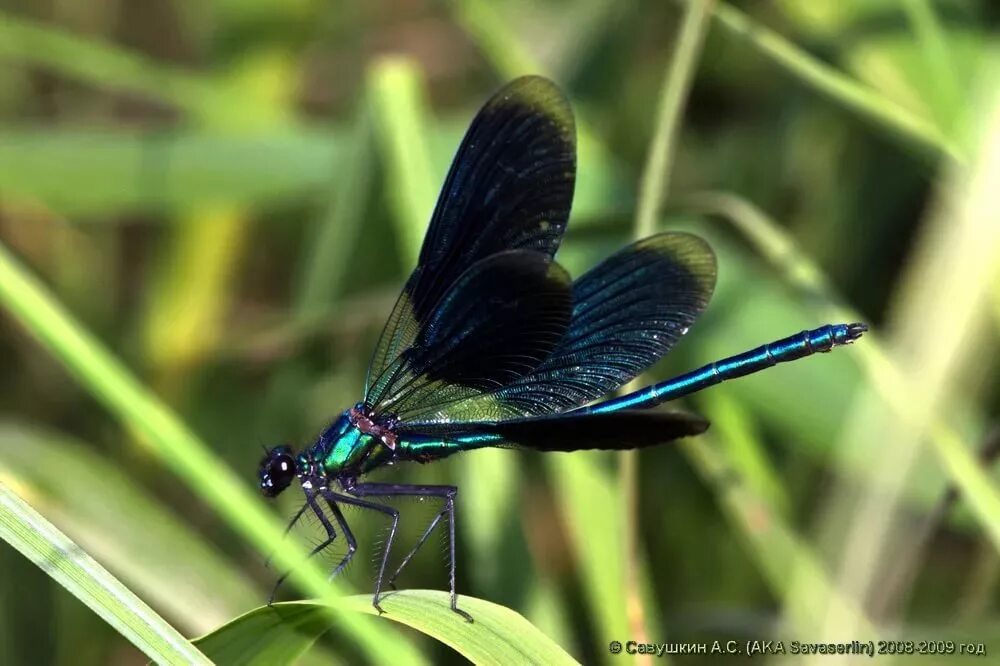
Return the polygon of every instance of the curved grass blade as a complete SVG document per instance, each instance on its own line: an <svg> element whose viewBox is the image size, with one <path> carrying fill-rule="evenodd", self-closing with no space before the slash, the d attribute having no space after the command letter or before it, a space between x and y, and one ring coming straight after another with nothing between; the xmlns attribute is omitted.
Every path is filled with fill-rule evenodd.
<svg viewBox="0 0 1000 666"><path fill-rule="evenodd" d="M0 244L0 302L116 416L141 437L143 442L186 482L193 492L222 515L234 529L263 553L273 552L276 565L293 570L292 577L318 598L335 601L338 586L329 581L314 562L301 566L302 549L291 541L282 539L283 530L273 513L264 510L262 503L251 496L248 485L235 477L232 471L154 395L147 389L105 348L63 309L54 297ZM337 614L335 620L362 646L373 661L400 660L409 663L423 663L421 656L404 637L377 629L363 618L347 614Z"/></svg>
<svg viewBox="0 0 1000 666"><path fill-rule="evenodd" d="M46 516L156 608L169 617L184 631L202 633L261 602L262 592L230 561L226 560L199 535L106 458L62 433L3 420L0 424L0 476L23 491ZM107 511L108 506L116 507L114 512Z"/></svg>
<svg viewBox="0 0 1000 666"><path fill-rule="evenodd" d="M158 663L185 664L212 664L203 654L78 546L33 509L0 481L0 537L32 561L107 622L151 659Z"/></svg>
<svg viewBox="0 0 1000 666"><path fill-rule="evenodd" d="M476 620L469 624L451 610L448 592L426 590L407 590L386 594L380 602L387 612L383 617L406 625L445 643L475 664L576 664L575 660L519 614L507 608L484 600L463 595L460 603ZM255 609L194 642L207 654L220 663L263 664L283 664L292 662L285 656L291 652L302 653L329 628L329 606L312 600L276 604ZM340 605L363 613L376 614L368 594L343 598Z"/></svg>

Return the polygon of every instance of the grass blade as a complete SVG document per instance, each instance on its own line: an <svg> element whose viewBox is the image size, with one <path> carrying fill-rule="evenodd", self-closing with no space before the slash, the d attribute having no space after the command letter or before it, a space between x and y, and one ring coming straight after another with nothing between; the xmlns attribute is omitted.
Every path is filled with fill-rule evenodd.
<svg viewBox="0 0 1000 666"><path fill-rule="evenodd" d="M89 607L150 658L159 663L209 664L213 663L165 621L67 537L60 532L5 485L0 482L0 537L13 546Z"/></svg>
<svg viewBox="0 0 1000 666"><path fill-rule="evenodd" d="M139 594L186 631L202 633L259 603L263 592L188 525L103 456L64 435L18 423L0 422L0 476L16 487L83 548L94 555ZM117 507L114 512L107 511L108 506Z"/></svg>
<svg viewBox="0 0 1000 666"><path fill-rule="evenodd" d="M0 302L114 414L131 429L200 497L217 511L245 538L263 553L273 552L276 564L294 570L292 578L320 598L334 600L336 588L314 564L295 567L301 562L302 552L291 540L282 540L282 525L249 492L246 484L240 480L159 400L143 386L77 322L72 319L36 279L32 277L4 247L0 246ZM340 614L334 619L366 649L373 659L397 658L419 663L423 660L403 637L376 630L368 621L353 615Z"/></svg>
<svg viewBox="0 0 1000 666"><path fill-rule="evenodd" d="M520 615L512 610L477 598L462 596L460 600L463 609L471 613L476 621L468 623L450 609L448 592L427 590L407 590L386 595L381 602L386 611L383 618L404 624L433 637L448 645L475 664L573 664L578 663ZM208 654L218 659L223 654L234 663L287 664L281 643L293 646L317 637L329 626L323 621L328 611L321 603L305 601L278 604L253 610L196 642ZM376 614L368 595L343 598L343 604L355 611ZM258 660L261 654L273 655L276 661Z"/></svg>

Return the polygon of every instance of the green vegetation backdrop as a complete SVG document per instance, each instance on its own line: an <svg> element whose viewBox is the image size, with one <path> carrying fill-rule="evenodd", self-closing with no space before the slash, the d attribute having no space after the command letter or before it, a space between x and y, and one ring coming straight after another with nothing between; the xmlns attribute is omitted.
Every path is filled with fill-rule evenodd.
<svg viewBox="0 0 1000 666"><path fill-rule="evenodd" d="M954 640L956 653L932 663L969 663L958 643L1000 656L1000 487L993 463L1000 447L997 345L1000 328L1000 10L991 0L684 1L276 0L36 2L0 1L0 664L283 663L518 663L616 663L646 658L608 653L611 640L710 645L714 641ZM720 256L720 284L707 314L645 381L652 381L811 326L860 318L874 327L858 346L708 390L686 404L714 422L707 436L636 454L477 451L435 465L394 468L383 478L459 484L459 590L478 622L467 626L447 610L444 556L433 547L421 552L380 618L371 617L372 557L359 557L340 581L325 583L329 559L300 567L281 598L310 600L260 609L278 572L297 563L316 534L297 532L279 548L282 523L296 508L293 492L271 506L254 494L261 445L307 444L332 417L357 399L372 344L416 254L443 175L474 109L503 81L525 73L545 73L566 89L578 116L580 174L571 224L558 258L576 275L633 237L664 229L690 229L709 239ZM355 515L362 551L373 555L386 526L376 517ZM413 502L403 505L403 542L416 540L429 512ZM720 664L720 656L672 654L656 663Z"/></svg>

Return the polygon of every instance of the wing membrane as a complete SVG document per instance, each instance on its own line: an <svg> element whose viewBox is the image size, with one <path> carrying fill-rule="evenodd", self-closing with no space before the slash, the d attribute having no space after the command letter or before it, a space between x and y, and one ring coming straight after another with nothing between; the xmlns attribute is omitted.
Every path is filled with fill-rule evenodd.
<svg viewBox="0 0 1000 666"><path fill-rule="evenodd" d="M492 391L532 372L553 352L566 332L571 316L570 279L564 270L541 253L518 250L495 254L477 263L463 274L429 314L413 343L398 356L369 391L368 404L378 414L403 414L425 404L442 400L455 401Z"/></svg>
<svg viewBox="0 0 1000 666"><path fill-rule="evenodd" d="M617 389L665 355L705 309L715 286L716 268L714 253L703 239L687 233L664 233L636 242L599 264L573 284L573 312L570 327L559 346L535 371L486 394L456 400L443 396L399 417L414 423L504 420L567 411Z"/></svg>
<svg viewBox="0 0 1000 666"><path fill-rule="evenodd" d="M396 370L394 364L404 350L413 344L442 296L469 267L491 255L508 250L530 250L551 258L557 249L569 215L575 182L575 132L572 112L565 97L553 83L539 76L519 77L496 93L477 114L456 154L428 228L418 262L382 332L371 361L366 382L366 395L384 380L383 373Z"/></svg>

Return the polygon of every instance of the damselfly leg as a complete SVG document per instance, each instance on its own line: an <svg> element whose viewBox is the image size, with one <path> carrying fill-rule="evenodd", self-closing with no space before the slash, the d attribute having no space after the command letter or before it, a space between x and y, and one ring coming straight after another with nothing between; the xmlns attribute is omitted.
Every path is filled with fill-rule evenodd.
<svg viewBox="0 0 1000 666"><path fill-rule="evenodd" d="M380 614L385 612L379 604L381 594L382 582L387 562L398 527L399 512L393 508L374 502L365 501L354 496L337 494L327 489L321 489L320 491L326 501L334 508L338 502L378 511L390 517L392 522L379 567L373 599L373 606L378 610ZM354 544L354 537L342 515L337 519L350 544ZM336 575L347 565L354 553L354 549L350 547L348 553L332 574L331 578ZM353 493L356 487L348 491Z"/></svg>
<svg viewBox="0 0 1000 666"><path fill-rule="evenodd" d="M285 530L286 537L288 533L301 517L307 508L311 509L319 519L327 535L326 539L314 547L310 552L307 559L315 555L326 548L334 541L336 534L333 526L323 512L320 506L316 503L315 496L311 494L306 494L306 503L295 515ZM277 580L273 588L268 601L268 606L273 603L278 589L291 573L292 569L283 573ZM342 516L337 520L343 526ZM335 509L335 516L339 515L339 509Z"/></svg>
<svg viewBox="0 0 1000 666"><path fill-rule="evenodd" d="M415 545L409 552L389 579L388 584L393 586L396 579L444 516L447 516L449 533L449 575L451 599L451 609L469 622L474 621L470 615L457 607L455 537L455 498L458 488L454 486L367 483L355 485L349 492L361 496L437 498L443 499L444 505L431 521ZM376 593L381 589L383 572L380 570L376 586ZM387 551L383 559L383 568L388 553Z"/></svg>

